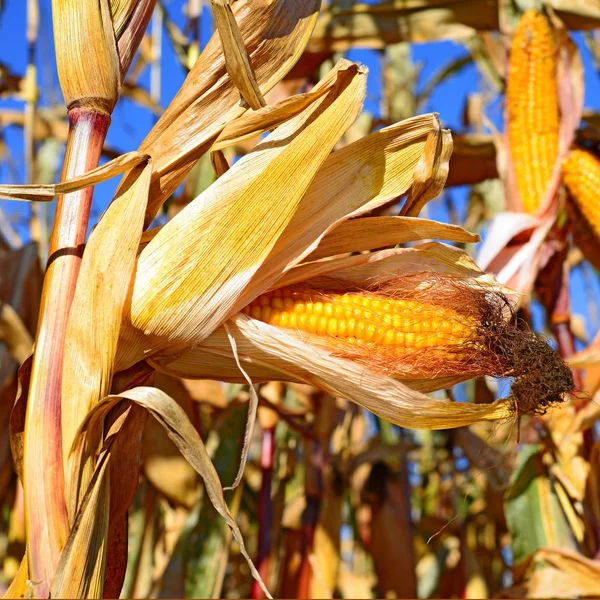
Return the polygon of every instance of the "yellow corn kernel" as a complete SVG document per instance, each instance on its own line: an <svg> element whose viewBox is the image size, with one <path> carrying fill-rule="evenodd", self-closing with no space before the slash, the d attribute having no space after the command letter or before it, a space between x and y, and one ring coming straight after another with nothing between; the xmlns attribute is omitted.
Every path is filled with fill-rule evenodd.
<svg viewBox="0 0 600 600"><path fill-rule="evenodd" d="M547 190L558 155L559 113L555 42L552 28L546 17L535 10L528 10L523 15L516 29L512 43L509 66L506 97L508 118L507 131L516 184L523 210L532 214L536 213Z"/></svg>
<svg viewBox="0 0 600 600"><path fill-rule="evenodd" d="M279 327L289 328L340 340L347 344L377 346L393 349L419 349L443 346L456 346L472 340L477 331L478 323L475 318L462 315L455 310L412 300L394 300L374 294L315 294L314 303L307 302L306 295L284 288L276 298L271 291L256 299L241 312L254 318ZM314 311L303 310L310 305L314 307ZM280 310L278 306L285 306L285 310Z"/></svg>
<svg viewBox="0 0 600 600"><path fill-rule="evenodd" d="M600 238L600 161L587 151L576 149L569 153L562 166L563 179L575 204L596 235Z"/></svg>

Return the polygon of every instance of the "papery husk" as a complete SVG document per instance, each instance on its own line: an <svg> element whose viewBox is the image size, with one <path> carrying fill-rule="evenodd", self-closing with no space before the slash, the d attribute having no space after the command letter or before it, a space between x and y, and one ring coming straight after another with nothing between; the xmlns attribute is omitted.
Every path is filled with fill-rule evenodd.
<svg viewBox="0 0 600 600"><path fill-rule="evenodd" d="M498 284L492 275L483 273L470 256L460 249L437 242L429 242L410 248L398 248L350 256L337 257L301 264L292 269L277 280L272 289L307 281L319 288L333 290L346 290L350 286L366 287L367 285L382 284L400 275L406 276L425 271L456 276L465 279L470 278L474 281L497 291L508 292L509 290Z"/></svg>
<svg viewBox="0 0 600 600"><path fill-rule="evenodd" d="M95 111L110 114L118 100L120 81L120 66L109 2L102 0L98 2L82 2L78 0L52 0L52 12L57 68L65 103L69 108L73 106L89 107Z"/></svg>
<svg viewBox="0 0 600 600"><path fill-rule="evenodd" d="M394 201L411 187L415 180L415 173L420 163L425 160L429 164L435 164L437 168L430 171L440 181L440 176L447 172L447 161L440 160L440 154L448 155L447 147L450 141L441 127L436 114L424 114L382 129L355 142L331 154L321 168L301 202L290 224L253 281L253 286L264 285L265 281L273 280L307 258L328 233L348 219L360 216Z"/></svg>
<svg viewBox="0 0 600 600"><path fill-rule="evenodd" d="M146 353L174 343L184 344L196 343L208 335L230 314L236 312L250 300L247 286L291 222L311 181L339 138L356 117L361 109L366 87L366 71L343 59L319 85L330 87L329 93L319 98L306 110L277 129L166 225L143 250L138 260L137 273L131 296L130 321L144 354L129 347L129 364L136 362Z"/></svg>
<svg viewBox="0 0 600 600"><path fill-rule="evenodd" d="M333 255L370 250L403 243L428 239L443 239L449 241L463 243L475 243L480 240L479 235L471 233L458 226L412 217L405 217L384 216L360 218L344 221L338 225L322 238L316 250L306 258L307 262Z"/></svg>
<svg viewBox="0 0 600 600"><path fill-rule="evenodd" d="M587 598L598 596L598 581L600 577L600 567L597 561L586 557L570 549L550 548L542 548L533 554L521 568L515 574L516 583L499 596L503 598L572 598L576 597Z"/></svg>
<svg viewBox="0 0 600 600"><path fill-rule="evenodd" d="M231 7L231 0L211 0L215 27L220 37L228 73L244 99L251 108L255 110L267 104L260 90L251 66L241 34Z"/></svg>
<svg viewBox="0 0 600 600"><path fill-rule="evenodd" d="M230 512L224 498L220 480L204 444L197 431L177 402L157 388L145 387L137 387L119 394L105 397L87 414L76 436L69 458L69 469L72 476L79 471L79 465L86 463L95 451L95 446L89 443L89 439L99 439L102 435L105 419L109 412L116 407L121 406L123 411L112 426L106 439L104 449L94 473L87 495L94 494L98 495L97 489L106 457L110 457L111 446L119 434L131 403L143 408L163 426L167 434L191 465L203 479L207 496L219 514L225 519L247 563L254 578L258 581L267 597L271 597L246 550L241 532ZM79 529L80 533L72 533L72 537L79 536L78 544L90 548L98 548L98 544L103 539L101 528L93 525L85 530ZM84 519L86 515L86 501L80 509L79 518ZM66 582L70 589L80 584L62 578L61 583ZM72 544L66 548L67 556L72 553ZM105 505L102 514L108 512ZM92 552L85 556L93 556Z"/></svg>
<svg viewBox="0 0 600 600"><path fill-rule="evenodd" d="M201 155L205 153L226 124L245 112L246 107L240 103L240 94L227 72L219 34L215 33L194 65L181 89L138 149L142 152L150 152L154 161L152 191L145 222L148 226L164 202L176 189ZM284 77L302 53L317 19L320 0L239 0L233 4L233 12L261 92L265 93Z"/></svg>
<svg viewBox="0 0 600 600"><path fill-rule="evenodd" d="M360 364L337 357L280 329L241 315L231 320L228 326L235 340L240 361L248 375L260 379L299 381L319 387L332 395L349 399L387 420L400 426L418 429L442 429L462 426L483 420L506 418L511 415L512 404L505 400L486 405L455 403L444 400L433 400L422 394L412 390L402 382L372 371ZM179 357L162 357L150 360L150 364L159 370L171 373L213 377L228 379L222 376L235 371L221 369L220 362L230 354L228 338L218 329L203 345ZM428 380L428 391L439 388L434 380ZM208 373L197 373L204 367ZM441 387L448 387L447 379ZM239 369L236 380L240 380Z"/></svg>
<svg viewBox="0 0 600 600"><path fill-rule="evenodd" d="M70 314L66 340L62 387L62 431L63 459L66 467L68 456L75 434L88 411L109 392L112 380L117 342L125 303L134 271L137 250L141 236L151 174L151 165L139 165L129 173L124 184L91 235L87 244ZM70 519L74 517L82 492L87 486L89 471L82 477L80 473L75 481L66 481L67 503ZM115 236L121 241L116 245Z"/></svg>

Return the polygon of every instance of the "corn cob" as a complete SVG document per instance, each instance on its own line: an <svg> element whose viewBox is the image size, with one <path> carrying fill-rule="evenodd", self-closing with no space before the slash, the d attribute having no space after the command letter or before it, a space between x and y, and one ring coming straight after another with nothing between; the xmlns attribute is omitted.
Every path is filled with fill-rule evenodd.
<svg viewBox="0 0 600 600"><path fill-rule="evenodd" d="M462 316L452 309L411 300L391 298L374 294L319 294L301 293L289 288L283 288L260 296L243 310L244 314L272 325L341 340L350 345L374 345L392 349L398 353L432 347L463 345L473 338L477 330L477 321L471 317Z"/></svg>
<svg viewBox="0 0 600 600"><path fill-rule="evenodd" d="M547 190L558 155L559 119L558 92L556 70L556 55L552 28L546 17L535 10L529 10L524 13L514 34L511 50L507 85L508 137L517 188L523 210L532 214L536 213Z"/></svg>
<svg viewBox="0 0 600 600"><path fill-rule="evenodd" d="M577 149L571 151L562 165L563 179L575 204L596 235L600 238L600 161L587 151Z"/></svg>
<svg viewBox="0 0 600 600"><path fill-rule="evenodd" d="M337 291L287 287L262 294L242 310L243 314L276 327L295 331L295 335L305 336L304 342L395 377L413 379L455 376L459 379L487 375L513 378L511 392L518 414L541 414L550 405L563 399L563 394L573 390L573 375L559 356L547 343L530 332L519 329L511 318L507 299L501 294L438 275L429 276L424 272L412 277L399 277L370 291L341 293Z"/></svg>

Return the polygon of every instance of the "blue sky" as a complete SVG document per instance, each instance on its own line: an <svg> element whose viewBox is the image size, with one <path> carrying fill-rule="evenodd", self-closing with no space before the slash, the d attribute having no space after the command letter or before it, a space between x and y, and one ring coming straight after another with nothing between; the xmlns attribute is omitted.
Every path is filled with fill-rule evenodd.
<svg viewBox="0 0 600 600"><path fill-rule="evenodd" d="M467 93L479 90L482 78L475 65L471 64L452 76L436 88L422 108L422 112L437 111L444 125L457 132L463 131L462 116ZM23 74L26 62L25 28L26 24L26 3L21 0L5 0L0 20L0 61L16 73ZM123 98L116 107L107 140L110 145L125 152L136 149L156 119L150 112L140 108L127 98ZM38 80L44 91L39 103L43 106L53 103L60 94L54 61L51 19L51 0L41 0L40 41L37 54ZM412 45L412 57L419 70L417 89L421 90L429 78L446 64L467 53L464 47L451 41L438 42ZM0 182L22 183L24 178L22 131L14 126L4 129L3 137L10 150L10 159L0 162ZM381 70L378 52L370 50L352 50L347 57L369 66L368 92L365 109L378 116L381 90ZM163 53L164 67L162 71L161 104L166 106L184 80L185 74L172 51L166 35L163 35ZM585 106L600 111L600 78L594 70L590 55L580 34L575 34L576 41L582 50L586 76ZM26 224L30 209L26 203L3 202L2 207L24 239L28 236ZM91 221L95 221L110 200L117 183L116 179L96 187ZM572 299L575 312L587 313L581 270L577 269L572 276ZM183 0L166 0L166 5L170 16L182 29L185 25L185 16L182 10ZM453 188L450 193L460 219L465 215L468 188ZM449 218L444 203L438 199L431 202L428 208L430 217L445 221ZM212 26L209 11L206 7L201 23L201 42L205 43L210 35ZM0 108L22 108L22 102L11 100L1 100ZM500 104L488 116L499 126ZM591 279L595 297L600 297L600 292L596 278L592 273ZM588 335L594 334L597 324L588 322ZM139 81L149 84L149 74L147 69Z"/></svg>

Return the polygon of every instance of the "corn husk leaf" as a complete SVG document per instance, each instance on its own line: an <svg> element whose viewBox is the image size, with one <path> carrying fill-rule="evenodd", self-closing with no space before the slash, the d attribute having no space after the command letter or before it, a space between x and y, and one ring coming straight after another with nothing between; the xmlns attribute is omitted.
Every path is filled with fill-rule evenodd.
<svg viewBox="0 0 600 600"><path fill-rule="evenodd" d="M322 389L330 394L351 400L387 420L403 427L435 429L458 427L482 420L510 417L511 409L507 400L488 405L473 405L432 399L412 390L400 381L370 371L362 365L333 356L328 352L282 330L239 314L227 325L235 339L240 360L249 375L264 373L268 379L279 379L304 382ZM228 355L228 341L219 328L206 342L202 348L196 348L174 361L167 357L152 360L151 364L161 371L178 372L185 370L188 377L202 368L209 370L213 377L223 378L222 363ZM435 386L432 379L430 385Z"/></svg>
<svg viewBox="0 0 600 600"><path fill-rule="evenodd" d="M413 184L400 214L404 216L418 216L424 205L439 194L445 185L449 168L449 162L453 147L451 134L449 130L442 130L441 134L429 136L422 156L415 170L413 178Z"/></svg>
<svg viewBox="0 0 600 600"><path fill-rule="evenodd" d="M150 419L144 428L141 459L144 475L153 486L172 503L176 506L183 506L191 510L199 495L198 477L195 471L184 458L163 429L154 419ZM176 400L191 420L193 400L180 380L156 373L154 385Z"/></svg>
<svg viewBox="0 0 600 600"><path fill-rule="evenodd" d="M77 468L77 464L85 460L86 454L94 450L86 443L86 438L94 438L100 434L105 418L109 411L123 402L133 402L145 409L163 426L171 439L187 460L203 479L208 497L215 508L228 524L238 545L250 568L252 574L259 583L267 596L271 597L265 587L246 550L240 530L230 513L224 498L220 480L203 443L195 428L179 405L162 391L155 388L139 387L126 391L119 395L107 396L88 413L75 440L70 457L70 469ZM94 543L91 538L85 541L90 546ZM117 429L113 424L113 429L116 433Z"/></svg>
<svg viewBox="0 0 600 600"><path fill-rule="evenodd" d="M302 200L289 226L263 265L255 282L260 283L292 269L315 249L323 237L345 220L365 214L396 199L414 183L414 174L430 140L436 140L443 134L436 115L426 114L395 124L363 138L334 153L328 158ZM440 145L430 143L429 150L435 153ZM436 157L432 156L427 160L436 161Z"/></svg>
<svg viewBox="0 0 600 600"><path fill-rule="evenodd" d="M52 12L57 68L65 103L70 108L75 102L80 106L86 104L96 110L110 114L117 101L121 77L117 45L110 9L110 3L106 0L95 2L81 2L77 0L52 0Z"/></svg>
<svg viewBox="0 0 600 600"><path fill-rule="evenodd" d="M472 278L495 289L506 291L491 275L484 274L473 260L463 251L451 246L435 242L419 244L412 248L398 248L351 256L337 257L298 265L280 278L273 287L281 287L309 280L325 289L346 289L350 286L358 286L362 288L375 283L382 283L399 275L407 275L422 271L430 271L454 275L465 279Z"/></svg>
<svg viewBox="0 0 600 600"><path fill-rule="evenodd" d="M31 593L31 587L28 574L27 557L25 554L20 564L17 573L8 587L3 597L4 599L25 598Z"/></svg>
<svg viewBox="0 0 600 600"><path fill-rule="evenodd" d="M238 144L273 128L294 117L310 106L314 100L329 91L326 87L314 88L309 92L288 97L273 105L269 105L247 113L227 124L214 143L211 148L212 152Z"/></svg>
<svg viewBox="0 0 600 600"><path fill-rule="evenodd" d="M111 385L117 342L121 324L122 314L134 271L137 250L141 236L151 174L151 165L140 165L130 172L115 198L91 235L86 247L68 324L63 375L62 428L63 458L66 464L74 436L86 414L92 406L107 394ZM79 474L74 481L66 482L69 515L73 517L77 509L80 487L87 488L87 479ZM115 245L115 238L121 241Z"/></svg>
<svg viewBox="0 0 600 600"><path fill-rule="evenodd" d="M108 473L110 454L109 449L105 449L98 462L87 492L82 500L79 510L75 517L69 538L62 553L51 588L51 598L101 598L103 594L106 554L106 542L109 522L110 488Z"/></svg>
<svg viewBox="0 0 600 600"><path fill-rule="evenodd" d="M199 341L211 333L229 314L237 312L249 301L247 286L289 224L315 174L339 138L360 111L365 91L366 72L348 61L341 61L319 85L331 87L329 93L320 98L308 109L276 130L167 224L144 249L140 256L131 301L131 324L146 336L142 341L145 353L172 343L186 344ZM138 361L139 355L128 360Z"/></svg>
<svg viewBox="0 0 600 600"><path fill-rule="evenodd" d="M122 590L128 563L128 515L139 484L142 443L142 433L148 419L148 412L136 405L128 407L126 419L120 429L116 440L111 447L111 452L114 457L110 462L108 475L110 482L110 499L108 528L106 540L106 560L103 591L103 597L108 598L118 597Z"/></svg>
<svg viewBox="0 0 600 600"><path fill-rule="evenodd" d="M114 159L90 171L66 181L55 184L0 185L0 197L11 200L35 201L50 202L57 196L77 191L96 184L123 173L135 167L140 164L148 161L149 155L138 152L130 152Z"/></svg>
<svg viewBox="0 0 600 600"><path fill-rule="evenodd" d="M434 221L411 217L389 217L385 216L355 219L343 222L322 238L316 250L306 258L309 261L338 254L368 250L409 242L428 239L443 239L449 241L467 243L474 243L480 240L479 236L471 233L458 226L445 224Z"/></svg>
<svg viewBox="0 0 600 600"><path fill-rule="evenodd" d="M598 597L598 581L600 577L600 568L598 561L587 558L569 549L555 548L543 548L534 553L529 559L523 569L519 570L516 584L503 593L504 598L549 598Z"/></svg>
<svg viewBox="0 0 600 600"><path fill-rule="evenodd" d="M141 145L139 151L151 153L154 163L151 198L146 215L146 225L149 225L165 200L173 193L200 156L205 153L226 124L242 114L247 109L239 104L239 92L228 75L219 34L215 33L194 65L180 91ZM240 0L233 5L233 12L262 94L274 86L290 69L299 57L310 36L318 15L320 0Z"/></svg>
<svg viewBox="0 0 600 600"><path fill-rule="evenodd" d="M230 4L230 0L211 0L215 25L220 37L228 73L242 96L250 107L255 110L266 105L249 61L242 37Z"/></svg>

